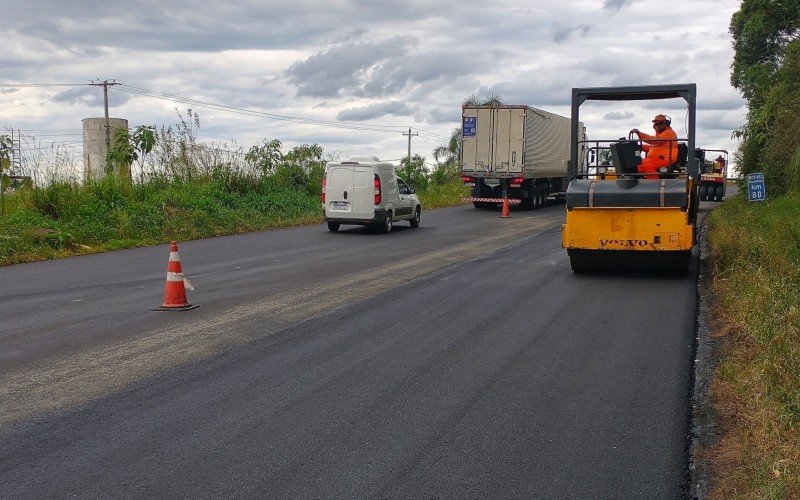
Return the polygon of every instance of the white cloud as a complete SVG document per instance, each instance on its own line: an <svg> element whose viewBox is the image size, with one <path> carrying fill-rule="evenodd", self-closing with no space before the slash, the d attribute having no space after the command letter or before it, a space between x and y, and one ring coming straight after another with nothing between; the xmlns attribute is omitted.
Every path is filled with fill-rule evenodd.
<svg viewBox="0 0 800 500"><path fill-rule="evenodd" d="M411 109L407 104L397 101L391 101L387 102L377 103L363 107L346 109L341 111L337 114L337 118L343 121L358 121L373 120L387 115L406 116L411 113Z"/></svg>
<svg viewBox="0 0 800 500"><path fill-rule="evenodd" d="M621 112L615 111L613 112L606 113L603 117L604 120L629 120L635 117L634 113L630 112Z"/></svg>
<svg viewBox="0 0 800 500"><path fill-rule="evenodd" d="M13 28L0 33L1 53L0 101L3 111L0 127L36 130L81 128L81 118L103 116L102 90L95 87L25 87L13 84L54 83L86 83L94 79L116 79L130 86L110 88L111 116L126 117L131 125L173 125L177 120L176 108L184 112L189 106L199 113L202 127L197 138L202 141L236 141L246 147L266 139L280 139L286 147L311 142L342 154L375 154L386 159L404 156L408 140L400 132L410 126L427 132L412 139L412 150L431 159L433 148L445 142L460 120L460 104L466 96L498 94L508 104L525 104L568 116L572 87L696 82L698 86L698 141L719 142L718 148L734 150L730 133L744 122L743 100L729 84L732 51L728 27L738 0L703 0L674 4L654 17L653 3L636 0L585 0L555 4L541 0L464 1L453 4L424 0L401 2L349 0L278 2L274 0L245 0L234 3L204 4L182 0L164 3L153 0L60 2L54 0L0 1L4 12L14 12ZM643 106L617 104L586 115L590 136L619 133L647 124L656 111L681 114L672 102ZM335 128L320 122L371 122L394 127L383 132ZM132 87L193 99L192 104L136 93ZM312 121L318 125L281 120L280 116ZM202 103L218 103L229 109L211 109ZM234 110L258 110L257 117Z"/></svg>
<svg viewBox="0 0 800 500"><path fill-rule="evenodd" d="M608 11L613 12L619 11L626 6L640 0L604 0L603 4L603 8Z"/></svg>

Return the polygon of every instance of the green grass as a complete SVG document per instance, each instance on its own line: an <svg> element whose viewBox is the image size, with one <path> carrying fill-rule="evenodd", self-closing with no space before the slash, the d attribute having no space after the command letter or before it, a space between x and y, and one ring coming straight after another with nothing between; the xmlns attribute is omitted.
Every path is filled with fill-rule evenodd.
<svg viewBox="0 0 800 500"><path fill-rule="evenodd" d="M800 498L800 196L792 195L755 203L739 197L731 199L712 212L709 221L709 238L715 270L714 289L718 302L717 313L724 320L728 333L712 390L723 435L714 451L717 483L712 498Z"/></svg>
<svg viewBox="0 0 800 500"><path fill-rule="evenodd" d="M247 192L232 192L224 183L211 177L189 182L162 183L154 182L143 185L129 185L109 180L80 185L60 181L41 188L19 190L6 197L6 211L0 218L0 265L54 258L79 253L88 253L162 243L172 240L186 240L316 222L321 221L318 196L294 188L277 186L269 181L252 183Z"/></svg>
<svg viewBox="0 0 800 500"><path fill-rule="evenodd" d="M319 194L306 186L292 186L272 178L259 179L228 175L195 177L191 182L178 179L172 182L156 179L146 183L132 185L107 179L82 185L63 181L53 182L46 186L19 190L4 196L4 209L0 217L0 265L42 260L74 255L165 243L171 240L180 241L322 222ZM459 203L466 190L459 178L446 185L431 184L425 191L418 193L425 210Z"/></svg>
<svg viewBox="0 0 800 500"><path fill-rule="evenodd" d="M432 209L441 207L458 205L462 203L461 198L469 195L470 191L459 178L449 183L441 185L430 183L425 191L417 193L424 210L425 209Z"/></svg>

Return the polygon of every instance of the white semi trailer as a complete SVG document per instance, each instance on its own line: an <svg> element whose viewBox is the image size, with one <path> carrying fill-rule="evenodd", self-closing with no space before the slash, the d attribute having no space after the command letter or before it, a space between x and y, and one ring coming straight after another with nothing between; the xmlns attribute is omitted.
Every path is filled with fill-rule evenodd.
<svg viewBox="0 0 800 500"><path fill-rule="evenodd" d="M570 158L570 118L565 117L524 105L463 105L462 113L461 176L464 183L472 188L471 195L467 200L472 202L476 208L486 208L496 206L507 196L510 204L520 204L524 208L539 208L545 206L550 196L563 196L567 185L567 164ZM582 142L585 134L581 123L579 134Z"/></svg>

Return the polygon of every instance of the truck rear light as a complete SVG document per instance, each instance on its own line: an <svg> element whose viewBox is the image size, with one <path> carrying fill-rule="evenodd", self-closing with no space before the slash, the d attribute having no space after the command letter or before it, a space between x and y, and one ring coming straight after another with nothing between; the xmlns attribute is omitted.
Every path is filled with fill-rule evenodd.
<svg viewBox="0 0 800 500"><path fill-rule="evenodd" d="M524 182L524 178L522 177L515 177L510 180L510 186L513 187L520 187L523 182Z"/></svg>
<svg viewBox="0 0 800 500"><path fill-rule="evenodd" d="M461 175L461 180L465 183L473 183L475 182L475 178L471 176L465 175Z"/></svg>
<svg viewBox="0 0 800 500"><path fill-rule="evenodd" d="M380 178L378 174L374 174L374 205L380 205L382 200L381 187L381 183Z"/></svg>
<svg viewBox="0 0 800 500"><path fill-rule="evenodd" d="M322 180L321 198L321 202L324 204L326 200L326 177L323 177Z"/></svg>

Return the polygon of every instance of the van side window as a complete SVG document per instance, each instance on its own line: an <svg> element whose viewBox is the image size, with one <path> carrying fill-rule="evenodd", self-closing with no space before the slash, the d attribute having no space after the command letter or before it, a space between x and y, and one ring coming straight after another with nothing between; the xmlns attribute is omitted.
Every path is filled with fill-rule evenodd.
<svg viewBox="0 0 800 500"><path fill-rule="evenodd" d="M410 194L410 189L406 183L402 180L401 179L397 179L399 194L403 194L407 195Z"/></svg>

